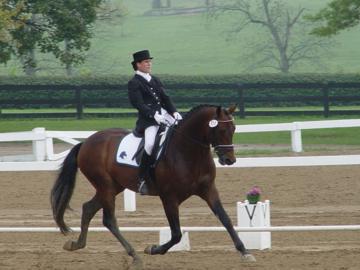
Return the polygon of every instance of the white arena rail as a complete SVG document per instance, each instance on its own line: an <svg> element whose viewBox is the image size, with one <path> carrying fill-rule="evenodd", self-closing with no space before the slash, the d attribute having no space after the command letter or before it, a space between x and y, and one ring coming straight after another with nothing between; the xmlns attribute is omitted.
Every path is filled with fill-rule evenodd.
<svg viewBox="0 0 360 270"><path fill-rule="evenodd" d="M281 226L259 227L234 227L235 231L240 232L282 232L305 231L353 231L360 230L360 225L318 225L316 226ZM53 227L0 227L0 232L43 232L60 232L59 228ZM169 227L119 227L120 232L159 232L165 229L169 229ZM181 227L181 232L226 232L226 229L223 227ZM106 232L109 230L104 227L89 227L89 232ZM74 232L80 232L82 228L78 227L73 227L70 229Z"/></svg>
<svg viewBox="0 0 360 270"><path fill-rule="evenodd" d="M274 167L297 166L318 166L341 165L360 165L360 155L334 155L332 156L314 156L292 157L267 157L245 158L237 158L235 163L230 166L223 166L219 163L217 159L214 159L215 163L217 167L228 168L238 168L261 167Z"/></svg>
<svg viewBox="0 0 360 270"><path fill-rule="evenodd" d="M19 155L0 157L0 171L45 171L58 170L67 154L69 153L70 149L57 154L54 153L53 139L57 139L69 144L70 144L69 148L79 143L81 141L75 139L86 139L97 131L47 131L43 128L35 128L31 131L27 132L18 132L0 133L0 142L7 142L30 141L32 142L32 155Z"/></svg>
<svg viewBox="0 0 360 270"><path fill-rule="evenodd" d="M335 128L356 127L360 127L360 119L350 119L346 120L334 120L312 121L308 121L288 123L268 124L244 125L236 125L236 133L266 132L283 131L291 131L291 140L292 150L295 152L303 152L302 141L301 130L310 129Z"/></svg>
<svg viewBox="0 0 360 270"><path fill-rule="evenodd" d="M0 142L28 141L32 141L33 147L33 154L29 156L14 156L0 157L0 171L17 171L40 170L54 170L58 169L64 158L68 154L69 150L55 154L54 149L53 140L58 139L73 146L81 141L75 139L85 139L97 131L47 131L43 128L35 128L31 131L27 132L20 132L0 133ZM291 131L291 143L293 152L302 152L302 147L301 130L306 129L360 127L360 119L351 119L349 120L337 120L311 121L287 123L271 124L241 125L236 125L236 133L261 132L287 131ZM351 165L360 164L360 155L339 155L337 156L318 156L314 157L310 156L296 157L271 157L249 158L238 158L236 163L230 167L258 167L281 166L312 166L335 165ZM215 158L216 166L223 167L219 164Z"/></svg>

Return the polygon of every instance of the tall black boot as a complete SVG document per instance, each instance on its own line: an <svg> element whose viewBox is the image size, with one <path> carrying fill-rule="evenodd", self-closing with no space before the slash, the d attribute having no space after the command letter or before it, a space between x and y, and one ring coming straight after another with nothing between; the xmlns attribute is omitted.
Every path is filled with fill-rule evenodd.
<svg viewBox="0 0 360 270"><path fill-rule="evenodd" d="M146 181L150 180L150 167L152 159L146 152L147 151L144 151L142 157L139 168L139 175L138 192L142 195L148 195L149 193L148 187Z"/></svg>

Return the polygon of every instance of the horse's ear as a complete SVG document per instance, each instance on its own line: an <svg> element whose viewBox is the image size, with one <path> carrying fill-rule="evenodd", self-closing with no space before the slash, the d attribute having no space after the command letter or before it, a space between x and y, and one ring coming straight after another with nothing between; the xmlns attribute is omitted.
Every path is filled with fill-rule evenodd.
<svg viewBox="0 0 360 270"><path fill-rule="evenodd" d="M234 105L230 105L228 109L228 111L231 115L232 114L235 112L237 105L238 104L232 104Z"/></svg>
<svg viewBox="0 0 360 270"><path fill-rule="evenodd" d="M217 116L220 116L222 109L222 107L221 106L217 106L216 113Z"/></svg>

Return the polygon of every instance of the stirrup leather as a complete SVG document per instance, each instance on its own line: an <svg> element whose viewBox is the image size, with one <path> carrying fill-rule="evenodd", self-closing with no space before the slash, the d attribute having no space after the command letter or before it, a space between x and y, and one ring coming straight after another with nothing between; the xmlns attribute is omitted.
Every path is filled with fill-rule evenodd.
<svg viewBox="0 0 360 270"><path fill-rule="evenodd" d="M148 188L146 182L142 179L139 184L138 192L142 195L147 195L148 193Z"/></svg>

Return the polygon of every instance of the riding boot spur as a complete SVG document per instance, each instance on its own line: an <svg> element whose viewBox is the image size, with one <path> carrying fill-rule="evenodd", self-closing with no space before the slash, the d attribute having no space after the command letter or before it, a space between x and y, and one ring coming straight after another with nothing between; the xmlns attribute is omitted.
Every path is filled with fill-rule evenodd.
<svg viewBox="0 0 360 270"><path fill-rule="evenodd" d="M142 157L139 168L139 175L138 192L142 195L148 195L149 193L148 186L146 182L150 180L150 174L151 158L144 150Z"/></svg>

